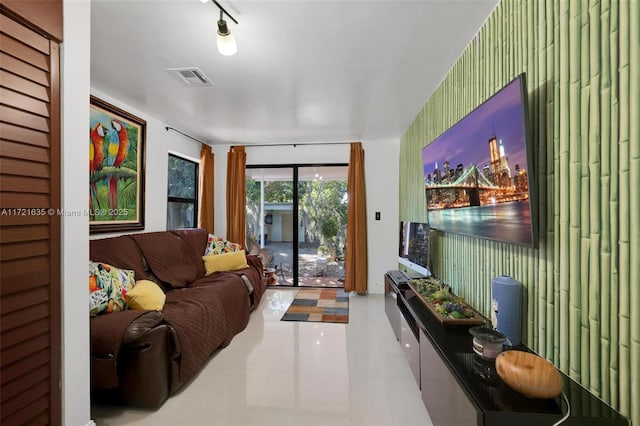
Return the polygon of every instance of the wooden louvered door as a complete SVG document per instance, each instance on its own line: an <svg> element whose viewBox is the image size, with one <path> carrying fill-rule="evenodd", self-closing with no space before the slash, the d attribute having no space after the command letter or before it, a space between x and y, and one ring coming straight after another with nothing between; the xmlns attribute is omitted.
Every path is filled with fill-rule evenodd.
<svg viewBox="0 0 640 426"><path fill-rule="evenodd" d="M60 396L61 307L60 298L60 223L58 212L60 205L60 127L59 45L2 13L0 17L0 282L0 400L0 424L12 425L33 424L61 424Z"/></svg>

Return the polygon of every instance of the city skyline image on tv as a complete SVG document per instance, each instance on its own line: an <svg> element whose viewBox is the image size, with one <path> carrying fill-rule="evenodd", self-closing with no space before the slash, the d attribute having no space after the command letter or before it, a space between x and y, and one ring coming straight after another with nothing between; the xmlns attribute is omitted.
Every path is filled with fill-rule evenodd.
<svg viewBox="0 0 640 426"><path fill-rule="evenodd" d="M525 76L522 74L425 147L422 153L426 202L430 227L439 230L525 245L534 245L534 228L531 214L528 145L528 130L526 120L526 93Z"/></svg>

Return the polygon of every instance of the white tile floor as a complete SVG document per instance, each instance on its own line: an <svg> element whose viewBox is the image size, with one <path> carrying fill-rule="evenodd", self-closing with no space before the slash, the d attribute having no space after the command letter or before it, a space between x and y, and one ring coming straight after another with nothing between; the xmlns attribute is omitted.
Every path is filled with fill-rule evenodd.
<svg viewBox="0 0 640 426"><path fill-rule="evenodd" d="M295 290L269 289L257 310L253 312L248 327L233 340L229 346L216 353L196 378L185 388L168 399L159 410L153 411L92 405L92 417L97 425L297 425L337 426L346 425L432 425L431 420L422 402L417 385L384 313L384 299L383 295L350 296L350 324L285 322L280 319L295 295Z"/></svg>

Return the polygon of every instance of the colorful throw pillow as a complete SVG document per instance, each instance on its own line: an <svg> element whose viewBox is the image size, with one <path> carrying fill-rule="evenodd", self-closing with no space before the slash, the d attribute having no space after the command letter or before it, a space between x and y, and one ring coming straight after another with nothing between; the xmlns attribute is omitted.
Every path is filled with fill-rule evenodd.
<svg viewBox="0 0 640 426"><path fill-rule="evenodd" d="M231 242L213 234L209 234L206 248L205 252L205 256L213 254L219 255L220 254L237 252L242 249L241 245L236 243Z"/></svg>
<svg viewBox="0 0 640 426"><path fill-rule="evenodd" d="M221 254L213 254L202 257L205 267L207 275L220 271L231 271L244 269L249 267L246 260L245 250L241 250L236 252Z"/></svg>
<svg viewBox="0 0 640 426"><path fill-rule="evenodd" d="M117 268L107 264L98 262L89 262L89 291L90 289L89 303L90 315L94 316L126 310L126 294L135 284L134 271Z"/></svg>
<svg viewBox="0 0 640 426"><path fill-rule="evenodd" d="M139 280L131 290L126 293L126 301L129 308L135 310L151 310L162 311L164 305L166 300L166 296L162 289L154 282L149 280Z"/></svg>

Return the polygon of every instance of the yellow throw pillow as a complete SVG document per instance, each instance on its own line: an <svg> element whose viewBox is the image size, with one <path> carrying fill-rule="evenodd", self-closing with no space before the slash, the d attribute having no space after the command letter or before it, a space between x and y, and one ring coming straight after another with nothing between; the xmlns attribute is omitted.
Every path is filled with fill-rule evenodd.
<svg viewBox="0 0 640 426"><path fill-rule="evenodd" d="M246 261L245 250L239 250L241 251L221 254L213 254L202 257L205 267L207 275L220 271L230 271L244 269L249 267Z"/></svg>
<svg viewBox="0 0 640 426"><path fill-rule="evenodd" d="M126 301L130 309L137 310L152 310L161 311L165 303L166 296L162 289L155 283L149 280L141 280L136 282L135 287L126 293Z"/></svg>

